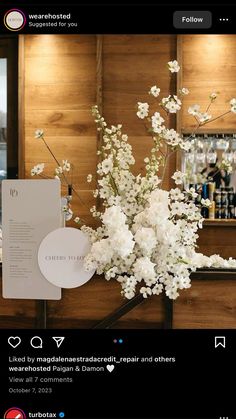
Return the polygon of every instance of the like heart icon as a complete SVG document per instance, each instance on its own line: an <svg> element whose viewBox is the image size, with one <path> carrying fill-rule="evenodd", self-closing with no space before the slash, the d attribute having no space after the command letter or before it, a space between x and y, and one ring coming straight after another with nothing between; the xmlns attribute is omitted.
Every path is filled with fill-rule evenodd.
<svg viewBox="0 0 236 419"><path fill-rule="evenodd" d="M113 365L107 365L106 367L107 369L110 373L114 370L115 366Z"/></svg>
<svg viewBox="0 0 236 419"><path fill-rule="evenodd" d="M17 347L21 344L21 338L17 336L12 336L8 338L8 343L11 347L15 349Z"/></svg>

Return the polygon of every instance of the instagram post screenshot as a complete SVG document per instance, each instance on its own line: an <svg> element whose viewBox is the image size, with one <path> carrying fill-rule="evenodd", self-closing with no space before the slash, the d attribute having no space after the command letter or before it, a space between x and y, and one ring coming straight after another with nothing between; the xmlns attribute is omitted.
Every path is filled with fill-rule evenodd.
<svg viewBox="0 0 236 419"><path fill-rule="evenodd" d="M188 4L51 4L42 1L36 4L6 2L0 5L0 374L1 380L0 419L60 418L73 419L236 419L235 389L236 305L236 5Z"/></svg>

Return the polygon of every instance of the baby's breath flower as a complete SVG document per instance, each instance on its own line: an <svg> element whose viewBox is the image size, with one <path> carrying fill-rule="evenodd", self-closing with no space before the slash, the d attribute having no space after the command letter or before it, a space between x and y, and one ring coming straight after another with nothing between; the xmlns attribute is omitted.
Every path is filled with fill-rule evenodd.
<svg viewBox="0 0 236 419"><path fill-rule="evenodd" d="M44 135L44 131L41 129L37 129L35 132L35 138L38 139L42 138Z"/></svg>
<svg viewBox="0 0 236 419"><path fill-rule="evenodd" d="M43 163L39 164L38 164L31 169L31 176L33 176L41 174L44 170L45 164Z"/></svg>

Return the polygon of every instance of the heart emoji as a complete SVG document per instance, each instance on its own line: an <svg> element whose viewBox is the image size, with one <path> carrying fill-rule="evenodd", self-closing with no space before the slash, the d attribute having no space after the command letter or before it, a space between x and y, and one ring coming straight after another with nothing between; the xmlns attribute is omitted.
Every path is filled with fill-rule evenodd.
<svg viewBox="0 0 236 419"><path fill-rule="evenodd" d="M21 344L21 338L17 336L12 336L8 338L8 343L11 347L15 349L15 348Z"/></svg>
<svg viewBox="0 0 236 419"><path fill-rule="evenodd" d="M110 373L114 370L115 366L113 365L107 365L106 367L107 369Z"/></svg>

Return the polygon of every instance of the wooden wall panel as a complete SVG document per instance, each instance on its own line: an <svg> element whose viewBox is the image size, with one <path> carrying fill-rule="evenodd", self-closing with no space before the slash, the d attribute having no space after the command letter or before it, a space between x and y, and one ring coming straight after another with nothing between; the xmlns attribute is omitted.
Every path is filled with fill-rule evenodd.
<svg viewBox="0 0 236 419"><path fill-rule="evenodd" d="M182 111L182 129L191 132L194 126L194 119L187 111L189 106L196 103L205 111L209 103L209 95L215 91L220 91L219 99L214 102L209 111L212 116L216 116L230 109L229 102L231 98L236 97L236 39L235 35L195 35L181 35L183 68L182 76L183 86L190 90L190 94L186 97ZM218 132L227 130L235 132L236 128L236 115L231 113L223 118L201 128L205 133L209 129Z"/></svg>
<svg viewBox="0 0 236 419"><path fill-rule="evenodd" d="M22 300L4 299L2 296L1 266L0 269L0 329L7 328L34 328L36 320L36 302L31 300Z"/></svg>
<svg viewBox="0 0 236 419"><path fill-rule="evenodd" d="M133 148L136 164L134 171L137 174L143 172L144 166L143 158L149 153L153 143L151 137L147 136L146 130L143 121L136 116L136 105L138 101L144 102L153 103L152 111L156 110L155 103L148 94L150 87L156 84L161 90L161 97L169 95L170 91L176 88L176 81L175 76L171 78L170 73L167 68L167 62L176 58L176 36L172 35L110 35L104 37L103 56L104 64L104 94L103 107L106 120L111 124L115 124L122 123L124 132L128 134ZM171 168L167 169L164 187L168 187L171 183L168 176L170 169L173 173L175 166L175 159L171 159ZM163 114L167 125L174 127L174 119L167 118Z"/></svg>
<svg viewBox="0 0 236 419"><path fill-rule="evenodd" d="M198 230L199 238L197 243L199 247L198 251L208 256L214 254L218 254L222 257L227 259L230 257L236 258L236 226L232 221L233 226L227 225L207 225L203 226L203 229Z"/></svg>
<svg viewBox="0 0 236 419"><path fill-rule="evenodd" d="M45 173L48 177L54 173L55 164L40 140L34 139L34 131L38 128L43 128L45 132L45 138L59 160L67 159L74 165L73 180L74 187L81 190L81 196L86 197L85 205L81 205L76 196L73 201L73 208L76 214L80 214L89 224L95 224L89 212L90 203L94 204L91 190L95 184L88 184L86 178L88 173L96 174L96 151L97 147L96 134L96 128L91 115L91 106L96 103L96 36L64 35L26 35L24 39L24 59L25 77L24 81L25 139L25 177L29 178L31 168L39 162L46 162L46 168Z"/></svg>
<svg viewBox="0 0 236 419"><path fill-rule="evenodd" d="M194 280L190 289L183 291L178 299L174 304L174 319L173 328L197 328L236 328L236 282L229 280L208 280Z"/></svg>

